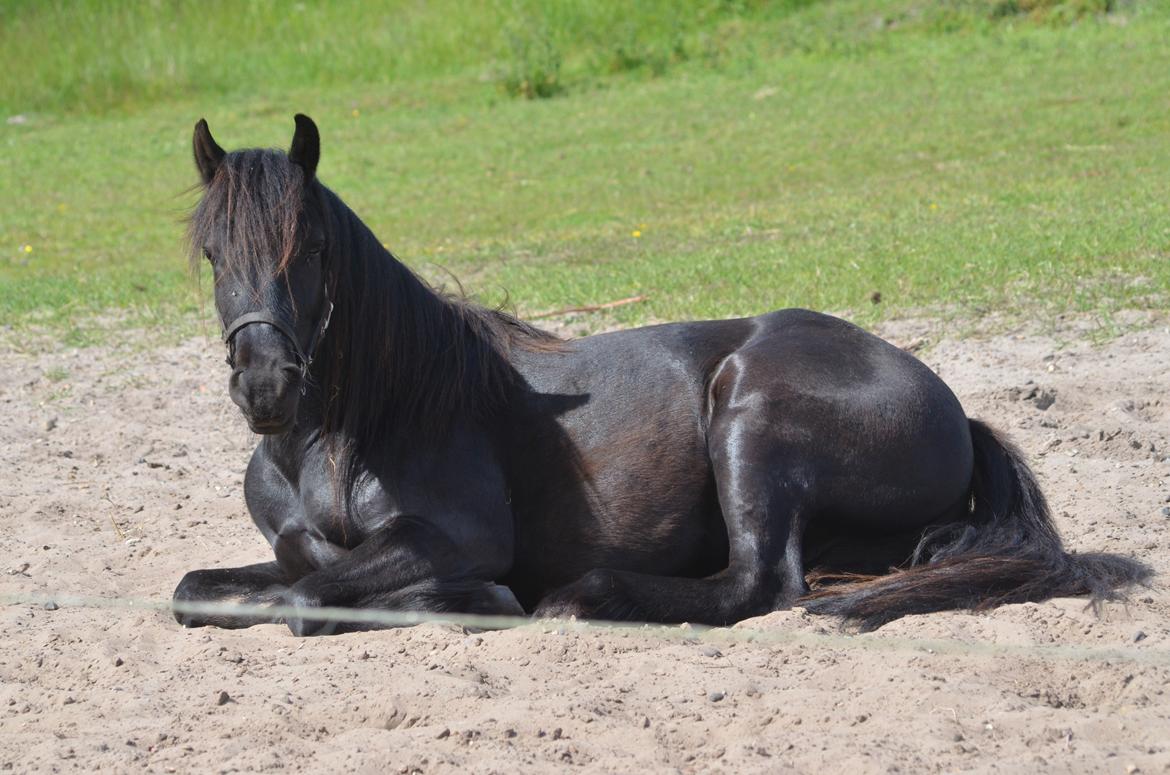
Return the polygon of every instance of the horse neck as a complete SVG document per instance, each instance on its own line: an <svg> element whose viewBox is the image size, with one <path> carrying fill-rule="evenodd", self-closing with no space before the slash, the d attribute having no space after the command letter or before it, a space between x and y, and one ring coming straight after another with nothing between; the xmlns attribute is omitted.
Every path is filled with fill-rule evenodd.
<svg viewBox="0 0 1170 775"><path fill-rule="evenodd" d="M327 433L341 433L360 448L372 439L418 432L424 437L439 437L464 411L478 411L498 401L510 368L501 353L491 314L434 290L397 259L380 243L366 225L334 195L330 194L336 267L335 316L338 324L324 344L322 364L326 372L315 378L326 394L323 420Z"/></svg>
<svg viewBox="0 0 1170 775"><path fill-rule="evenodd" d="M397 342L399 348L416 348L423 337L440 340L431 343L441 348L451 338L461 333L457 329L463 326L462 317L455 308L458 304L435 291L389 251L358 216L337 198L332 196L340 211L336 229L343 237L344 254L336 258L347 262L348 282L341 283L341 289L350 296L341 306L343 314L349 315L350 349L356 336L371 333L367 326L380 324L384 330L374 330L375 334ZM389 304L395 315L387 317L384 313Z"/></svg>

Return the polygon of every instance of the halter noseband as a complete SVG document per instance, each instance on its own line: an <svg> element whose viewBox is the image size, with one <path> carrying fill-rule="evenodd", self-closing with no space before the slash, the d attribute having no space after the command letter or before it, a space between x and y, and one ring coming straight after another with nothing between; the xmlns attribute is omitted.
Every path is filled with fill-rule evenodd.
<svg viewBox="0 0 1170 775"><path fill-rule="evenodd" d="M265 310L246 313L238 317L225 328L223 339L228 349L227 364L235 368L235 355L234 336L246 326L257 323L264 323L273 326L289 340L293 347L299 364L302 380L306 377L308 368L312 365L316 349L329 326L334 307L326 281L324 289L327 306L321 320L315 329L307 348L302 350L294 328Z"/></svg>

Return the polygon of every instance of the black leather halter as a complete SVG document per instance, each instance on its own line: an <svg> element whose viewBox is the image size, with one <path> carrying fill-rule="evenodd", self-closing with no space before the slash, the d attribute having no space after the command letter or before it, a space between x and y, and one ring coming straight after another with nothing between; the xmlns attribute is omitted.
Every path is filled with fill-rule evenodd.
<svg viewBox="0 0 1170 775"><path fill-rule="evenodd" d="M228 349L226 361L230 366L235 367L235 353L234 338L237 333L248 325L259 323L269 324L282 333L293 346L301 372L302 380L306 377L308 368L312 365L316 349L329 326L334 306L329 293L328 284L325 282L324 289L327 307L306 348L302 349L294 328L284 321L264 310L246 313L233 320L225 329L223 336L224 342Z"/></svg>

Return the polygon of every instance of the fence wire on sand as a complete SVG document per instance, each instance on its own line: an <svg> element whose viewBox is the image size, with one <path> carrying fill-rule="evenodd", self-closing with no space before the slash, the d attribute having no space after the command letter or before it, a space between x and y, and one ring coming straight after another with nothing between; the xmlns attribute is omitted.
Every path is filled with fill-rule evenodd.
<svg viewBox="0 0 1170 775"><path fill-rule="evenodd" d="M0 594L0 604L8 606L35 606L49 610L72 608L167 612L181 614L250 617L275 622L296 617L318 621L356 624L379 628L403 627L431 623L458 627L468 630L523 630L548 633L614 633L629 637L663 641L811 646L842 650L863 650L885 652L914 652L953 656L1021 657L1071 661L1124 662L1170 667L1170 650L1116 646L1098 647L1075 645L1010 644L985 642L898 637L869 634L810 632L744 627L709 627L685 624L672 626L648 624L568 620L536 620L526 617L326 607L314 608L217 602L173 601L141 598L88 596L63 594Z"/></svg>

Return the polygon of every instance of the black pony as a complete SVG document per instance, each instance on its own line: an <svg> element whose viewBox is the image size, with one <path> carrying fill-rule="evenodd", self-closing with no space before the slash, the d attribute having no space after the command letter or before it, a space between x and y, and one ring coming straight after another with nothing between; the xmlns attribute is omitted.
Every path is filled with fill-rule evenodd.
<svg viewBox="0 0 1170 775"><path fill-rule="evenodd" d="M724 624L796 604L871 628L907 614L1085 594L1103 597L1148 575L1139 563L1109 555L1065 552L1036 481L1018 451L977 420L969 420L947 385L911 355L839 319L803 310L785 310L746 319L670 324L564 341L504 314L434 290L393 257L349 208L316 178L320 139L313 121L299 114L290 151L220 149L202 120L195 126L194 152L204 191L188 227L193 260L210 260L231 369L230 396L262 439L248 467L244 494L253 519L274 549L275 561L239 568L192 571L178 584L175 600L348 607ZM183 625L245 626L276 617L179 615ZM309 614L286 621L298 636L336 630Z"/></svg>

